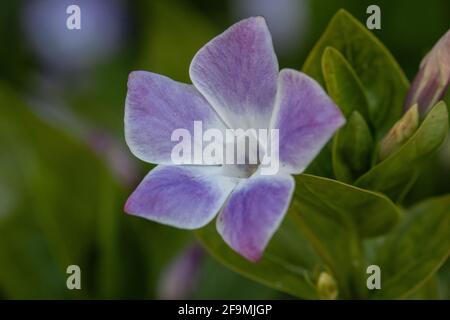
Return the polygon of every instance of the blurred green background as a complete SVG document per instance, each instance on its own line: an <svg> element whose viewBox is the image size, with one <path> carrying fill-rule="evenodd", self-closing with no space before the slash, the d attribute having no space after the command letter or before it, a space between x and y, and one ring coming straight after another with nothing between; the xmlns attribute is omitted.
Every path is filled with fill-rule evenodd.
<svg viewBox="0 0 450 320"><path fill-rule="evenodd" d="M410 79L414 76L423 56L450 26L450 2L443 0L416 1L412 0L383 1L285 0L174 1L60 0L3 1L0 14L0 298L62 298L291 298L246 279L220 265L197 247L193 233L163 226L124 214L122 209L126 198L151 167L133 157L126 147L123 136L123 116L127 77L131 70L146 70L163 74L179 81L189 82L188 71L190 61L197 50L210 39L238 20L253 15L266 16L281 67L300 69L307 55L333 15L340 8L344 8L365 24L367 5L376 4L381 7L381 30L373 31L396 57ZM410 204L427 196L450 192L450 149L448 145L437 157L432 159L405 202ZM70 265L79 265L82 273L82 290L68 290L66 286L66 268ZM66 30L66 7L77 3L81 9L81 30Z"/></svg>

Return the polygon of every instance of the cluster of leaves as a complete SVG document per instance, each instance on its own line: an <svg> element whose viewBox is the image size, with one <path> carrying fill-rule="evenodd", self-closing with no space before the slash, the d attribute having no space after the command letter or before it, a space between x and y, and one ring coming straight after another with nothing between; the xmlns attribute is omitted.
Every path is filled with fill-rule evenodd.
<svg viewBox="0 0 450 320"><path fill-rule="evenodd" d="M380 157L380 141L403 115L403 103L409 84L401 69L387 49L361 24L348 13L342 10L334 16L325 32L307 58L303 70L319 82L342 110L348 123L342 128L305 173L296 177L296 189L290 209L282 225L272 240L262 260L257 264L250 263L229 249L210 226L197 232L198 237L210 253L230 268L266 285L301 298L358 298L389 299L438 297L437 272L447 259L450 252L450 195L428 199L407 209L401 207L401 201L414 183L422 166L439 148L448 134L447 106L442 101L431 109L413 133L388 155ZM382 290L369 290L366 285L367 267L375 264L381 268ZM332 280L332 287L321 284L324 273ZM444 286L450 283L442 281Z"/></svg>

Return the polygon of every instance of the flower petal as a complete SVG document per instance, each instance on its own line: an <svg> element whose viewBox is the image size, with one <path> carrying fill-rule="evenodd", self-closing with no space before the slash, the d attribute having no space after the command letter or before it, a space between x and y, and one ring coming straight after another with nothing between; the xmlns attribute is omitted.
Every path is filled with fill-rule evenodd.
<svg viewBox="0 0 450 320"><path fill-rule="evenodd" d="M256 173L249 179L242 180L241 182L232 193L229 200L220 214L217 220L217 229L226 243L237 252L252 261L256 261L260 259L264 250L275 231L277 230L285 214L289 205L295 185L293 177L287 174L281 175L264 176Z"/></svg>
<svg viewBox="0 0 450 320"><path fill-rule="evenodd" d="M128 90L125 109L125 135L127 143L134 155L147 162L159 164L172 164L171 153L173 148L180 141L171 141L171 135L175 129L187 129L193 138L194 121L202 121L203 130L214 128L223 131L226 127L205 99L194 86L176 82L164 76L144 71L135 71L130 74L128 82ZM195 148L192 144L192 153Z"/></svg>
<svg viewBox="0 0 450 320"><path fill-rule="evenodd" d="M339 109L315 80L300 72L289 69L282 69L279 76L277 96L271 128L279 130L279 154L280 166L290 173L298 174L304 171L308 164L313 160L339 127L345 123L345 119Z"/></svg>
<svg viewBox="0 0 450 320"><path fill-rule="evenodd" d="M219 175L220 167L212 166L171 166L159 165L148 174L129 198L125 206L125 212L157 222L185 229L194 229L202 227L212 220L222 206L235 184L232 179Z"/></svg>
<svg viewBox="0 0 450 320"><path fill-rule="evenodd" d="M194 244L187 248L170 263L165 269L160 279L157 294L157 299L172 300L179 300L192 298L192 295L199 284L202 268L202 264L205 252L199 244Z"/></svg>
<svg viewBox="0 0 450 320"><path fill-rule="evenodd" d="M265 21L263 17L254 17L240 21L212 40L199 50L193 59L190 68L190 76L193 83L212 105L230 128L250 129L267 128L272 114L276 92L276 82L278 71L278 63L274 51L270 34Z"/></svg>

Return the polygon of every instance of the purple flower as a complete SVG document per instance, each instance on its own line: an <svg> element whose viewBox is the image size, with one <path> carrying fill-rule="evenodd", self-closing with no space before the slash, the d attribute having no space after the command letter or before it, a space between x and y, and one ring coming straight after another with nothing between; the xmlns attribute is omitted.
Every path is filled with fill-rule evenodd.
<svg viewBox="0 0 450 320"><path fill-rule="evenodd" d="M440 100L443 98L450 82L450 29L435 45L422 61L420 65L420 69L412 84L407 96L404 107L407 110L417 103L421 114L424 114Z"/></svg>
<svg viewBox="0 0 450 320"><path fill-rule="evenodd" d="M216 225L218 232L230 247L249 260L257 261L280 224L288 208L295 184L292 174L298 174L302 172L345 120L337 107L316 82L301 72L289 69L279 70L270 35L265 20L261 17L254 17L240 21L206 44L194 57L190 67L190 75L193 85L183 84L153 73L138 71L130 73L125 110L125 132L127 144L135 155L144 161L159 164L145 178L129 198L125 206L125 212L179 228L196 229L206 225L219 213ZM171 141L171 133L181 127L193 132L194 121L201 121L205 129L212 128L224 131L226 128L243 129L275 128L279 130L279 151L280 171L275 175L263 175L255 166L239 166L237 170L230 170L230 165L172 165L171 152L176 142Z"/></svg>
<svg viewBox="0 0 450 320"><path fill-rule="evenodd" d="M200 279L200 274L204 253L203 249L199 245L195 244L186 249L172 261L162 274L158 288L158 298L166 300L189 299L194 292Z"/></svg>

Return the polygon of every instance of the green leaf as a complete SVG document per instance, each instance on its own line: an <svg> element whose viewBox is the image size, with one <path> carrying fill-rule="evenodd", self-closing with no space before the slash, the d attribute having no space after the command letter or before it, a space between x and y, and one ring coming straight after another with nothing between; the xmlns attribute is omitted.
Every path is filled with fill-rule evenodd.
<svg viewBox="0 0 450 320"><path fill-rule="evenodd" d="M333 155L332 160L334 172L337 179L347 183L351 183L370 168L372 156L372 150L374 145L370 130L363 118L356 110L351 115L346 125L338 131L333 140Z"/></svg>
<svg viewBox="0 0 450 320"><path fill-rule="evenodd" d="M412 293L419 288L443 265L450 253L450 195L440 197L425 201L415 206L409 211L400 225L394 232L390 234L379 251L376 264L380 266L382 274L381 289L373 293L373 298L388 299L396 299L403 298Z"/></svg>
<svg viewBox="0 0 450 320"><path fill-rule="evenodd" d="M409 86L408 81L394 58L376 37L366 29L367 28L344 10L339 10L329 24L326 30L309 55L303 67L303 71L311 76L325 87L325 81L322 71L322 57L327 47L333 47L341 53L353 68L363 86L365 95L368 99L369 112L372 126L376 129L377 138L383 136L401 115L403 111L402 107L404 97Z"/></svg>
<svg viewBox="0 0 450 320"><path fill-rule="evenodd" d="M296 216L303 231L308 237L332 273L338 284L339 290L339 298L363 298L366 293L364 278L365 274L364 263L360 245L360 236L375 236L389 231L396 223L399 217L399 212L395 205L387 198L382 195L355 187L335 180L303 174L296 177L297 185L294 198L294 207L297 212Z"/></svg>
<svg viewBox="0 0 450 320"><path fill-rule="evenodd" d="M325 215L329 218L334 219L338 222L347 221L347 217L351 217L351 223L355 225L358 235L362 237L372 237L384 234L393 228L397 223L401 213L395 204L394 205L390 199L383 195L378 193L362 189L339 181L305 174L296 177L297 185L295 194L295 198L299 201L311 202L312 200L307 198L306 194L317 200L316 206L322 208L321 214ZM326 209L330 206L334 207L331 211ZM332 212L336 212L335 216Z"/></svg>
<svg viewBox="0 0 450 320"><path fill-rule="evenodd" d="M320 260L315 254L308 241L303 235L296 224L295 219L295 215L289 211L281 226L275 234L264 254L261 260L256 263L249 262L229 248L218 234L213 223L202 229L195 231L200 241L213 256L226 266L235 271L253 280L261 283L273 288L303 299L317 299L318 297L314 283L316 275L314 271L322 268Z"/></svg>
<svg viewBox="0 0 450 320"><path fill-rule="evenodd" d="M431 110L417 131L399 149L362 176L355 182L355 185L362 188L381 192L387 195L394 200L399 200L405 193L411 185L411 181L416 175L418 168L439 148L446 138L448 131L448 115L446 106L444 102L440 102Z"/></svg>
<svg viewBox="0 0 450 320"><path fill-rule="evenodd" d="M342 54L333 47L326 47L322 57L322 68L324 79L328 93L335 103L339 106L346 118L350 117L353 111L358 111L365 119L369 119L368 112L368 104L362 84L351 66Z"/></svg>

